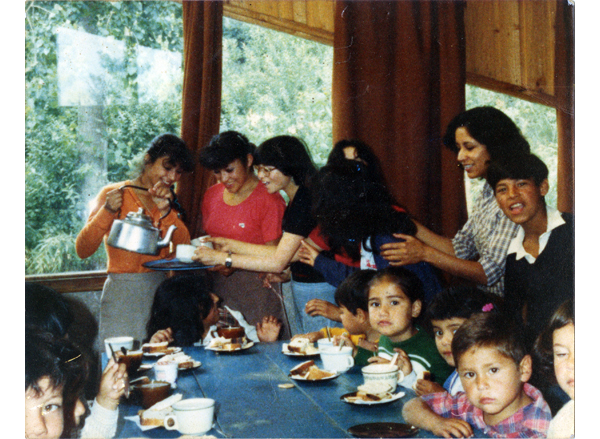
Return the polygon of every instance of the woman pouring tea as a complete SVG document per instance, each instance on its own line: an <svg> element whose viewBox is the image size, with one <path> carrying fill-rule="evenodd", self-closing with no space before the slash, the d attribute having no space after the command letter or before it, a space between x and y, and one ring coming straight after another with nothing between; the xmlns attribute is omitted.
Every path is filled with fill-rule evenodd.
<svg viewBox="0 0 600 439"><path fill-rule="evenodd" d="M140 174L133 180L110 184L104 187L97 196L86 224L77 236L76 249L78 256L83 259L93 255L104 239L107 256L107 278L102 293L99 324L99 339L116 336L130 336L140 340L145 337L145 325L148 320L156 287L166 278L166 272L151 271L142 265L146 262L167 258L170 246L165 246L155 255L141 254L107 245L106 241L114 221L123 219L131 212L138 212L141 208L163 237L171 225L176 227L171 240L175 246L179 244L189 244L190 236L176 209L171 207L174 196L172 187L180 178L182 173L192 171L194 164L192 155L181 138L171 134L161 134L153 139L144 157Z"/></svg>

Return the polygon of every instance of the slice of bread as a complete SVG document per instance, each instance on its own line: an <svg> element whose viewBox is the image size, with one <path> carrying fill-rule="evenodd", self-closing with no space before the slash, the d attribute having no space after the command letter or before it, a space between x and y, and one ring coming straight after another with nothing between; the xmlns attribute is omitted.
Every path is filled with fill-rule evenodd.
<svg viewBox="0 0 600 439"><path fill-rule="evenodd" d="M147 410L141 410L138 412L140 420L140 425L145 426L163 426L165 418L169 415L174 413L172 407L168 407L164 409L156 411L156 410L151 411Z"/></svg>
<svg viewBox="0 0 600 439"><path fill-rule="evenodd" d="M312 360L302 363L291 370L290 373L291 376L298 376L303 377L308 373L310 368L316 364L313 362L315 361Z"/></svg>
<svg viewBox="0 0 600 439"><path fill-rule="evenodd" d="M183 394L176 394L158 402L146 410L140 410L138 413L140 420L140 424L144 426L163 426L165 417L173 413L172 405L182 399Z"/></svg>
<svg viewBox="0 0 600 439"><path fill-rule="evenodd" d="M151 353L164 352L167 350L168 346L168 342L164 341L166 342L156 343L146 343L142 345L142 351L145 353Z"/></svg>
<svg viewBox="0 0 600 439"><path fill-rule="evenodd" d="M319 369L312 360L302 363L294 368L290 372L290 376L302 378L308 380L318 380L330 377L335 373Z"/></svg>
<svg viewBox="0 0 600 439"><path fill-rule="evenodd" d="M430 372L426 370L420 371L422 372L417 373L417 379L421 379L431 381L432 379L432 377L431 372Z"/></svg>
<svg viewBox="0 0 600 439"><path fill-rule="evenodd" d="M305 378L308 380L319 380L330 377L334 375L334 373L327 371L319 369L317 366L312 366L309 370L308 376Z"/></svg>

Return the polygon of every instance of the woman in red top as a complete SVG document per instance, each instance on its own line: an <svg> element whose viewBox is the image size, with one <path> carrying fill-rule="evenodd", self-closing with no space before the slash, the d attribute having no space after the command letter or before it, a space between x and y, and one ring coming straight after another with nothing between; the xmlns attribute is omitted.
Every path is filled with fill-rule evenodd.
<svg viewBox="0 0 600 439"><path fill-rule="evenodd" d="M86 258L94 254L108 235L115 219L124 219L129 212L137 212L141 207L151 219L155 227L159 228L163 237L170 226L174 224L177 228L172 237L173 244L189 244L190 240L189 232L179 216L178 212L170 207L170 202L174 197L171 187L179 180L183 172L193 171L193 157L182 140L177 136L170 134L162 134L153 139L144 157L143 167L139 175L134 180L110 184L102 189L97 197L86 224L77 236L76 249L79 258ZM163 248L157 256L139 254L105 245L108 258L107 265L108 277L102 293L99 326L99 340L115 336L131 336L140 340L145 337L145 326L147 322L156 288L166 277L165 272L153 272L142 265L143 263L166 258L169 254L169 246ZM139 188L122 187L128 184Z"/></svg>
<svg viewBox="0 0 600 439"><path fill-rule="evenodd" d="M286 207L285 202L279 193L270 194L255 174L253 166L254 162L253 154L256 147L243 135L235 131L227 131L213 137L210 142L200 153L200 162L204 167L213 171L218 183L208 189L202 200L202 223L204 231L211 236L231 239L257 245L277 245L282 234L282 218ZM269 288L258 273L218 265L213 271L214 292L231 307L240 311L251 325L259 324L265 315L272 315L283 323L281 338L289 338L288 324L281 296L281 287L279 283L273 283Z"/></svg>

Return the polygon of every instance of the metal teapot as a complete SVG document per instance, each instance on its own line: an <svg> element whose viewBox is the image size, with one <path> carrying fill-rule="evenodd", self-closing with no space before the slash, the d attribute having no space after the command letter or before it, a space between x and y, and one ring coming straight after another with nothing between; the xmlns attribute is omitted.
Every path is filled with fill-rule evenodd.
<svg viewBox="0 0 600 439"><path fill-rule="evenodd" d="M107 244L113 247L137 253L149 255L158 255L161 249L169 245L173 232L178 228L174 225L170 226L164 238L160 241L160 230L152 225L150 217L145 214L141 207L137 212L129 212L124 220L114 220L107 240Z"/></svg>

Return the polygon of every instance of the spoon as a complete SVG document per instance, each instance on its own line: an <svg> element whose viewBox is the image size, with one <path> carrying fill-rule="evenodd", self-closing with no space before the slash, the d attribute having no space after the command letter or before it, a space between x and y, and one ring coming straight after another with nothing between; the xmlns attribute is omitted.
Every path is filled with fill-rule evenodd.
<svg viewBox="0 0 600 439"><path fill-rule="evenodd" d="M391 364L396 364L396 362L399 356L399 354L397 351L392 358L391 360Z"/></svg>
<svg viewBox="0 0 600 439"><path fill-rule="evenodd" d="M123 345L121 348L121 352L125 355L127 355L127 350Z"/></svg>

